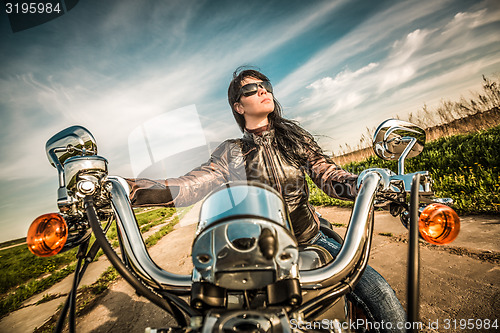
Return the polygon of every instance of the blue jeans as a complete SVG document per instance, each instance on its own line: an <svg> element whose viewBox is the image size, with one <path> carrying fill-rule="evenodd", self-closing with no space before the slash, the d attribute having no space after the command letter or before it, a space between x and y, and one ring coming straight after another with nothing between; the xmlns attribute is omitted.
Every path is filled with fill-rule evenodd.
<svg viewBox="0 0 500 333"><path fill-rule="evenodd" d="M350 300L354 302L359 306L363 308L369 320L375 323L380 324L384 323L386 324L377 326L385 329L373 330L377 332L405 332L404 325L406 318L406 314L394 291L383 277L371 267L367 266L360 280L351 293L347 295ZM331 253L334 259L339 252L341 247L339 243L320 232L318 236L313 240L313 244L319 245ZM398 323L404 327L398 330ZM387 324L389 321L393 325Z"/></svg>

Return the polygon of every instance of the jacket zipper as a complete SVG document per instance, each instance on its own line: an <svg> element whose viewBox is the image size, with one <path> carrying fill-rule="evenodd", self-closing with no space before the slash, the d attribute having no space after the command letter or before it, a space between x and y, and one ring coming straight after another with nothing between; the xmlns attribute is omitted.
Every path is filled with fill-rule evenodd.
<svg viewBox="0 0 500 333"><path fill-rule="evenodd" d="M272 174L279 193L282 195L282 196L284 200L284 195L282 191L281 183L279 181L275 167L274 163L271 156L269 149L269 143L267 139L268 138L264 138L264 150L266 153L269 164L271 167Z"/></svg>

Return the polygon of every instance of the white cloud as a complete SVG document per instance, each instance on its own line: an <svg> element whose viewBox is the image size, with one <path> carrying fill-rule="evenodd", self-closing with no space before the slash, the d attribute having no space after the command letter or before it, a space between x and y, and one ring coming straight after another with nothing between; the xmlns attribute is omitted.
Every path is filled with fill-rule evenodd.
<svg viewBox="0 0 500 333"><path fill-rule="evenodd" d="M314 55L310 60L283 79L277 87L283 99L289 99L294 103L294 97L308 85L318 77L335 69L339 66L343 67L352 59L356 59L366 53L371 53L372 49L380 50L386 47L385 44L391 45L390 40L408 25L440 10L447 5L448 1L443 0L439 1L406 1L400 2L379 13L377 13L355 29L331 45L327 46L321 51ZM378 60L372 61L369 62L378 62Z"/></svg>
<svg viewBox="0 0 500 333"><path fill-rule="evenodd" d="M498 21L499 8L494 8L492 9L483 9L473 12L460 12L455 15L452 21L447 24L443 30L442 35L454 35L459 34L464 32L464 28L469 29L474 29L485 25L491 23Z"/></svg>
<svg viewBox="0 0 500 333"><path fill-rule="evenodd" d="M420 64L412 58L422 47L429 32L424 30L417 29L406 36L404 40L399 40L394 43L392 52L388 56L383 67L380 74L382 75L378 89L379 94L383 93L388 90L412 79L415 75Z"/></svg>
<svg viewBox="0 0 500 333"><path fill-rule="evenodd" d="M360 77L369 73L375 69L379 64L372 63L354 72L347 69L338 74L335 78L327 77L317 80L306 87L310 91L310 95L302 100L298 108L304 110L324 109L324 111L328 110L328 114L333 114L341 110L355 107L361 103L366 99L367 94L364 90L362 81L360 83ZM358 85L358 89L352 90L353 85Z"/></svg>

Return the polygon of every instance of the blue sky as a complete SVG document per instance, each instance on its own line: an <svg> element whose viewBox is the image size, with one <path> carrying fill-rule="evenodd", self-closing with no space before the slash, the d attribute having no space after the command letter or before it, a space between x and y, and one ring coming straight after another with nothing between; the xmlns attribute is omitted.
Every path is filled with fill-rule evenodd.
<svg viewBox="0 0 500 333"><path fill-rule="evenodd" d="M204 143L206 147L197 157L201 161L218 142L241 135L227 105L227 87L234 69L241 65L255 65L271 78L277 98L284 107L286 117L295 119L317 137L324 150L336 151L341 143L356 144L367 127L374 127L386 118L417 111L425 104L431 108L444 99L455 100L481 87L481 74L490 75L500 72L500 4L496 1L455 1L451 0L417 1L185 1L113 1L81 0L70 12L45 24L13 34L5 14L1 15L0 38L0 129L0 241L24 236L32 220L40 214L56 210L57 176L45 157L44 144L55 133L71 125L83 125L97 138L100 154L109 160L111 174L133 176L129 141L140 124L154 124L165 132L158 137L170 142L172 147L186 140L186 128L201 128L200 143L186 143L188 148ZM165 114L178 109L185 115L194 110L193 126L186 126L184 118L164 118ZM194 167L199 160L194 159L181 168Z"/></svg>

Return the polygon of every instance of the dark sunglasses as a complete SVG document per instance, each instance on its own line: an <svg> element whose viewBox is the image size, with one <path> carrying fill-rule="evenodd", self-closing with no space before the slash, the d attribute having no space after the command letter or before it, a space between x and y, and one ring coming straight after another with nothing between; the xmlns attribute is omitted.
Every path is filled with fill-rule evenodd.
<svg viewBox="0 0 500 333"><path fill-rule="evenodd" d="M238 96L237 100L238 100L242 97L240 96L245 96L247 97L253 95L257 93L259 88L260 87L266 90L267 92L272 93L273 89L271 83L268 81L263 81L261 82L250 83L241 87Z"/></svg>

